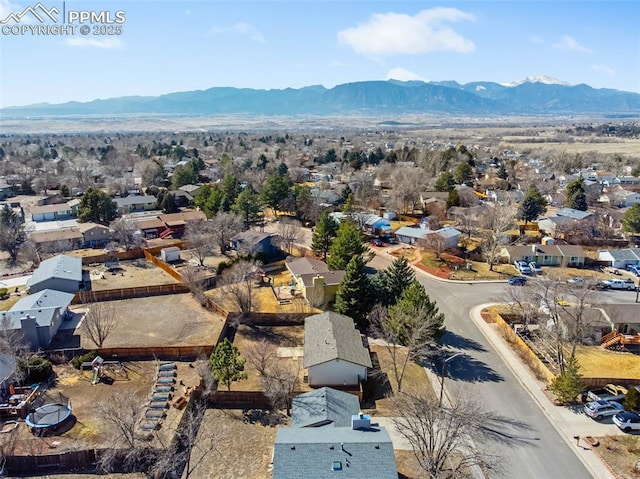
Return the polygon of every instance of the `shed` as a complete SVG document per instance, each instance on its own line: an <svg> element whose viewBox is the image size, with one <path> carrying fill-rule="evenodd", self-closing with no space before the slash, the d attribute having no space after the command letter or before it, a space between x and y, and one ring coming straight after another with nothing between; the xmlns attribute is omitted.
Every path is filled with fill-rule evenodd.
<svg viewBox="0 0 640 479"><path fill-rule="evenodd" d="M180 253L181 251L179 247L173 246L175 247L169 247L161 249L160 254L161 252L161 260L168 263L180 260Z"/></svg>

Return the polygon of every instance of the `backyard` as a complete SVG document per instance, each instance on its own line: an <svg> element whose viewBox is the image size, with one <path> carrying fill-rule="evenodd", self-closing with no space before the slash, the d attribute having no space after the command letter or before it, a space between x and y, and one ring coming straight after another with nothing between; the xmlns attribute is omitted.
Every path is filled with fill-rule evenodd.
<svg viewBox="0 0 640 479"><path fill-rule="evenodd" d="M177 281L152 263L143 258L135 260L127 261L120 261L117 267L109 270L102 265L87 267L91 281L91 290L96 291L112 289L177 283Z"/></svg>

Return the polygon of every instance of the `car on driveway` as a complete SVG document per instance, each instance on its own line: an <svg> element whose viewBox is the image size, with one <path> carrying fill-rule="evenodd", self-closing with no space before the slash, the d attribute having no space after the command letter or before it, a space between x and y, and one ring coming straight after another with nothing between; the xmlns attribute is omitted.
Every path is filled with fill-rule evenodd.
<svg viewBox="0 0 640 479"><path fill-rule="evenodd" d="M382 240L378 239L374 239L371 241L374 246L380 247L384 246L384 244Z"/></svg>
<svg viewBox="0 0 640 479"><path fill-rule="evenodd" d="M597 400L599 401L591 401L584 405L584 413L594 419L599 421L606 417L614 415L623 411L623 406L619 403L611 401Z"/></svg>
<svg viewBox="0 0 640 479"><path fill-rule="evenodd" d="M627 268L628 271L632 273L636 276L640 277L640 266L632 265L628 265Z"/></svg>
<svg viewBox="0 0 640 479"><path fill-rule="evenodd" d="M522 274L531 274L531 270L527 262L523 261L515 261L514 264L515 268Z"/></svg>
<svg viewBox="0 0 640 479"><path fill-rule="evenodd" d="M640 415L632 412L625 411L615 414L612 419L614 424L620 428L623 431L627 433L633 431L640 431Z"/></svg>
<svg viewBox="0 0 640 479"><path fill-rule="evenodd" d="M611 279L605 280L600 283L601 288L606 289L622 290L626 290L630 291L636 288L635 282L630 278L624 279Z"/></svg>
<svg viewBox="0 0 640 479"><path fill-rule="evenodd" d="M536 274L542 274L543 270L542 267L535 262L530 262L528 265L532 272L533 272Z"/></svg>
<svg viewBox="0 0 640 479"><path fill-rule="evenodd" d="M527 279L527 278L523 276L517 276L509 279L508 282L509 285L522 286L526 285Z"/></svg>

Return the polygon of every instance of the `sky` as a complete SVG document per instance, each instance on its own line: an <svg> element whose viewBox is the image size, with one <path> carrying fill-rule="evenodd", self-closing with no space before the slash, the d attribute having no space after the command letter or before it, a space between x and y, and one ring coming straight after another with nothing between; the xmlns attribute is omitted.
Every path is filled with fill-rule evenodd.
<svg viewBox="0 0 640 479"><path fill-rule="evenodd" d="M512 82L530 76L549 76L565 82L640 93L640 2L632 1L433 1L309 0L283 1L157 1L93 0L89 2L39 0L49 12L54 7L64 13L85 11L108 12L111 21L120 10L123 24L73 23L75 35L48 35L17 34L18 27L38 26L40 22L27 13L18 23L7 17L37 3L24 0L0 0L0 21L7 20L0 35L0 107L91 100L133 95L152 96L179 91L201 90L221 86L263 89L297 88L318 84L329 88L342 83L372 80L475 81ZM80 26L90 26L87 36L79 32ZM46 18L44 25L55 25Z"/></svg>

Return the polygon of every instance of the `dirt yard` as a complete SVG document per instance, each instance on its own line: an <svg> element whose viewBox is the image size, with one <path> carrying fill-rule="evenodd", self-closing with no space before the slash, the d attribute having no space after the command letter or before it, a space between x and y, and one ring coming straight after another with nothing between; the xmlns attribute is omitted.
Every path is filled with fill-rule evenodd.
<svg viewBox="0 0 640 479"><path fill-rule="evenodd" d="M633 479L638 477L638 473L633 473L633 468L635 463L640 460L640 437L629 435L619 435L615 436L608 436L600 438L600 446L593 449L615 474L616 479Z"/></svg>
<svg viewBox="0 0 640 479"><path fill-rule="evenodd" d="M203 308L195 301L190 293L182 294L147 297L108 302L114 305L119 322L115 329L106 339L104 347L129 347L211 345L216 342L223 327L223 318ZM82 346L88 349L95 348L95 345L83 337ZM78 306L71 308L75 312L81 310L86 306ZM79 327L75 329L74 336L80 337Z"/></svg>
<svg viewBox="0 0 640 479"><path fill-rule="evenodd" d="M121 261L118 268L108 272L103 265L92 267L87 267L91 280L91 289L95 291L120 288L178 283L176 280L150 262L143 259L128 261Z"/></svg>
<svg viewBox="0 0 640 479"><path fill-rule="evenodd" d="M66 398L70 401L73 411L73 420L57 434L41 438L32 435L25 424L21 424L12 434L17 434L16 454L45 454L49 451L59 452L100 446L108 437L108 430L96 411L96 405L102 401L109 401L117 393L131 395L137 399L142 407L148 402L156 378L158 365L152 361L145 362L124 362L119 365L105 367L105 376L111 380L91 385L91 370L79 371L68 365L56 366L57 382L45 392L47 402L57 402ZM177 384L174 396L182 395L186 387L195 387L200 381L195 368L191 368L188 363L177 363L177 374L176 381L182 381L184 386ZM162 441L167 441L173 433L183 412L175 408L169 408L158 434Z"/></svg>
<svg viewBox="0 0 640 479"><path fill-rule="evenodd" d="M299 369L299 380L297 389L303 391L310 390L309 385L303 382L303 378L306 372L302 365L303 361L304 339L304 326L290 326L274 327L241 325L236 332L233 343L240 351L241 356L246 358L252 348L257 348L262 340L266 341L273 350L269 351L277 357L277 361L290 363L284 367L291 367L294 371ZM259 373L248 360L244 368L248 378L232 384L231 389L237 391L258 391L263 389Z"/></svg>
<svg viewBox="0 0 640 479"><path fill-rule="evenodd" d="M214 444L212 449L203 451L196 448L192 454L192 462L203 459L196 467L190 477L194 479L236 479L240 478L263 479L271 478L270 466L272 451L276 433L276 428L250 420L241 410L225 410L209 409L206 413L198 434L198 442L204 444L211 440Z"/></svg>

